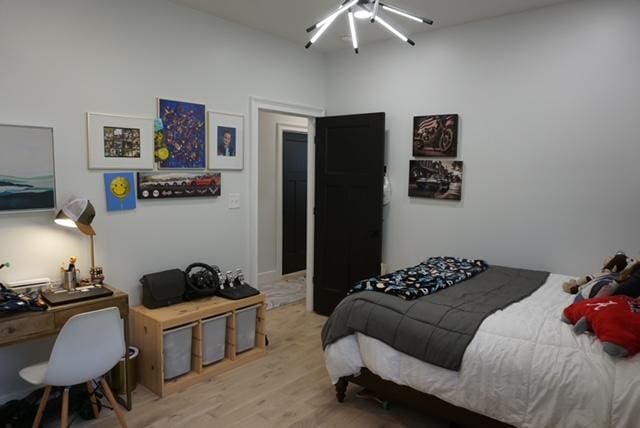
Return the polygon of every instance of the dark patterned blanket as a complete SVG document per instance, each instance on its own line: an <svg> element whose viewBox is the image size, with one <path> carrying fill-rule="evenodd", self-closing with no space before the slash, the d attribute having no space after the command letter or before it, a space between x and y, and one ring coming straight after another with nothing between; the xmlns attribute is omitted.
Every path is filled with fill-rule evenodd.
<svg viewBox="0 0 640 428"><path fill-rule="evenodd" d="M364 291L376 291L400 297L406 300L412 300L424 296L432 294L468 279L486 270L489 266L485 261L452 257L432 257L416 266L399 270L386 275L360 281L350 290L348 294Z"/></svg>

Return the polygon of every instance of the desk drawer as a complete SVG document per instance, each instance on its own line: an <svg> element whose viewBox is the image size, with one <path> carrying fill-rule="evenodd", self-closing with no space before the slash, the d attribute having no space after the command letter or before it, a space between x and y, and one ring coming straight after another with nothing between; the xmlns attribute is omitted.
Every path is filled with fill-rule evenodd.
<svg viewBox="0 0 640 428"><path fill-rule="evenodd" d="M112 307L117 307L120 311L121 317L124 317L128 315L128 305L126 300L122 299L116 300L112 299L106 300L100 299L84 301L82 305L75 305L64 309L60 309L61 307L56 308L54 314L55 316L54 321L54 325L57 330L60 330L69 319L74 316L79 314Z"/></svg>
<svg viewBox="0 0 640 428"><path fill-rule="evenodd" d="M30 335L44 335L53 333L55 331L54 320L54 315L51 313L38 313L38 316L18 317L14 319L8 318L3 319L0 325L0 337L2 338L2 342L12 342L12 339L23 338Z"/></svg>

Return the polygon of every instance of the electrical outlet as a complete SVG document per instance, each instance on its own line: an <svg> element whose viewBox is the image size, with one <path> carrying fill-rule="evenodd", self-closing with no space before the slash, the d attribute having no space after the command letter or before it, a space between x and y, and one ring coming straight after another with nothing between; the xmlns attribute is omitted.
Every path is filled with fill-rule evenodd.
<svg viewBox="0 0 640 428"><path fill-rule="evenodd" d="M240 194L238 193L229 193L228 196L228 208L231 209L239 209L240 207Z"/></svg>

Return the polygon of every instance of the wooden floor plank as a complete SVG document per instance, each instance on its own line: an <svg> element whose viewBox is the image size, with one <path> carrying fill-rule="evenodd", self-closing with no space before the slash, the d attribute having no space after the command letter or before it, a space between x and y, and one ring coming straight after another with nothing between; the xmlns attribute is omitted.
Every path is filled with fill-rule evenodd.
<svg viewBox="0 0 640 428"><path fill-rule="evenodd" d="M267 356L246 365L218 375L207 381L192 386L186 390L161 399L140 385L134 392L134 409L124 414L131 427L171 428L176 427L198 428L203 427L294 427L298 428L315 427L409 427L440 428L447 427L446 423L427 417L403 406L394 406L389 412L373 401L355 398L356 386L349 389L347 401L341 404L336 402L334 389L326 372L320 338L320 332L326 318L306 311L303 303L285 306L267 312L269 344ZM119 426L111 411L103 411L99 420L75 422L74 426L90 428L109 428Z"/></svg>

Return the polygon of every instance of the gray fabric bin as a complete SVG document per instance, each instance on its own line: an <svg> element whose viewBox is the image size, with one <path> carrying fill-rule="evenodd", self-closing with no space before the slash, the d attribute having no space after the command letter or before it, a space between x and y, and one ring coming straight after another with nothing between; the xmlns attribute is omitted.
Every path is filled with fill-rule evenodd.
<svg viewBox="0 0 640 428"><path fill-rule="evenodd" d="M250 350L255 347L256 341L257 309L262 305L256 305L241 309L236 311L236 352L238 353Z"/></svg>
<svg viewBox="0 0 640 428"><path fill-rule="evenodd" d="M232 314L227 313L222 315L202 320L203 336L203 364L206 365L217 362L225 358L226 352L226 337L228 317Z"/></svg>
<svg viewBox="0 0 640 428"><path fill-rule="evenodd" d="M164 380L171 379L187 373L192 370L192 344L193 328L197 323L193 323L187 325L163 331L164 367Z"/></svg>

